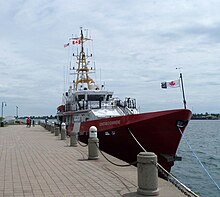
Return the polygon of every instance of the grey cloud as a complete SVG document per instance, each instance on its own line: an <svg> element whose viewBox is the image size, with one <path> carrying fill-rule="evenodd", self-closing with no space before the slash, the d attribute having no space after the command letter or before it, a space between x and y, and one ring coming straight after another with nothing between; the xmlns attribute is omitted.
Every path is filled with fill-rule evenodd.
<svg viewBox="0 0 220 197"><path fill-rule="evenodd" d="M0 86L1 98L8 101L8 114L14 112L13 105L21 105L23 115L27 114L56 113L56 106L60 104L62 93L68 84L64 82L63 67L69 64L68 49L64 49L63 45L72 33L78 34L80 25L89 29L94 40L94 44L97 70L102 69L102 81L106 81L107 89L115 91L116 95L124 96L135 95L144 110L155 110L160 108L180 106L177 98L171 105L169 99L171 94L178 97L181 92L169 91L160 91L160 81L176 79L180 74L175 70L176 65L183 66L184 77L187 90L192 98L192 105L202 112L204 104L197 100L195 90L202 91L199 87L201 83L210 84L211 88L207 89L205 94L214 97L220 95L212 90L219 87L217 80L219 72L217 68L220 62L219 53L219 11L213 8L214 12L210 16L209 9L214 3L218 5L216 1L200 3L200 1L143 1L103 1L99 0L93 1L88 0L74 2L70 0L36 1L8 0L3 2L0 12L4 19L0 19L1 30L0 41L0 66L1 70L0 77L5 82ZM209 102L204 95L204 102ZM210 105L210 110L214 108ZM11 112L9 110L11 105Z"/></svg>
<svg viewBox="0 0 220 197"><path fill-rule="evenodd" d="M216 23L218 24L210 25L195 24L191 26L186 28L187 29L183 29L183 34L184 34L195 36L204 36L203 42L206 43L212 42L217 43L219 43L220 41L220 23Z"/></svg>

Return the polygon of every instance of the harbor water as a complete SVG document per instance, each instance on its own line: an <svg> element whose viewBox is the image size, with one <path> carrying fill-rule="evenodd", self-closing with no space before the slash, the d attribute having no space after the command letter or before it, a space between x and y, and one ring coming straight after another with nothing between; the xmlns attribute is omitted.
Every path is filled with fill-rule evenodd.
<svg viewBox="0 0 220 197"><path fill-rule="evenodd" d="M182 157L182 161L175 162L175 166L173 167L171 172L175 176L182 182L200 196L203 197L220 197L220 191L218 187L220 185L220 120L192 120L189 124L180 143L179 147L177 151L177 155ZM196 154L198 158L195 156L192 151ZM201 166L200 161L203 164ZM205 168L207 171L206 173Z"/></svg>

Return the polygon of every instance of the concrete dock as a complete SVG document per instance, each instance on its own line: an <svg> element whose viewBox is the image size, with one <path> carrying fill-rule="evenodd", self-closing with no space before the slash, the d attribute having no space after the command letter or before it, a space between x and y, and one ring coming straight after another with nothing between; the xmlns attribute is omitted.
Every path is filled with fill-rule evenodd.
<svg viewBox="0 0 220 197"><path fill-rule="evenodd" d="M60 136L56 136L39 125L27 129L25 125L16 125L14 126L0 127L0 197L50 197L54 196L59 197L86 196L86 197L93 196L97 197L106 196L110 197L115 196L133 197L142 196L137 194L137 168L132 166L126 167L118 167L110 163L100 155L100 160L88 160L88 147L83 147L79 145L76 147L69 147L69 137L65 140L60 140ZM185 197L185 195L169 182L159 179L159 197ZM119 164L125 164L124 162L106 154L107 157L112 161Z"/></svg>

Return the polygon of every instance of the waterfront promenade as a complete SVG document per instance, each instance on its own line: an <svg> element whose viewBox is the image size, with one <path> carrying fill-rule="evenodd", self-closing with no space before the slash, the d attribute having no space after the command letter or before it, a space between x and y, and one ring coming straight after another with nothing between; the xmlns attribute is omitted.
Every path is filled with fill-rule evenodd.
<svg viewBox="0 0 220 197"><path fill-rule="evenodd" d="M89 197L93 196L97 197L106 196L119 196L130 197L141 196L136 193L137 189L137 168L132 166L123 168L112 165L101 156L99 160L88 160L88 147L79 146L75 147L69 147L69 138L66 140L60 140L60 136L56 136L39 125L29 128L23 125L0 127L0 197L43 197L41 196L50 197L54 196L61 197L84 196ZM166 181L159 179L159 186L160 192L159 197L184 197L185 195L172 185ZM117 163L123 164L125 163L106 154L109 159Z"/></svg>

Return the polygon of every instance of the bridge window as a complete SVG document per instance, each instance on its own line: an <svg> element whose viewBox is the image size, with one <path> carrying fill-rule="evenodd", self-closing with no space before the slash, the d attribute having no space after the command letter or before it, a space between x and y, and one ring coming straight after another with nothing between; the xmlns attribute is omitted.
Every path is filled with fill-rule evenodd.
<svg viewBox="0 0 220 197"><path fill-rule="evenodd" d="M104 95L88 95L87 99L88 97L88 101L103 101L104 99Z"/></svg>
<svg viewBox="0 0 220 197"><path fill-rule="evenodd" d="M85 95L78 95L78 100L80 101L81 100L85 100Z"/></svg>
<svg viewBox="0 0 220 197"><path fill-rule="evenodd" d="M107 100L108 102L111 97L112 99L112 95L107 95L106 101Z"/></svg>

